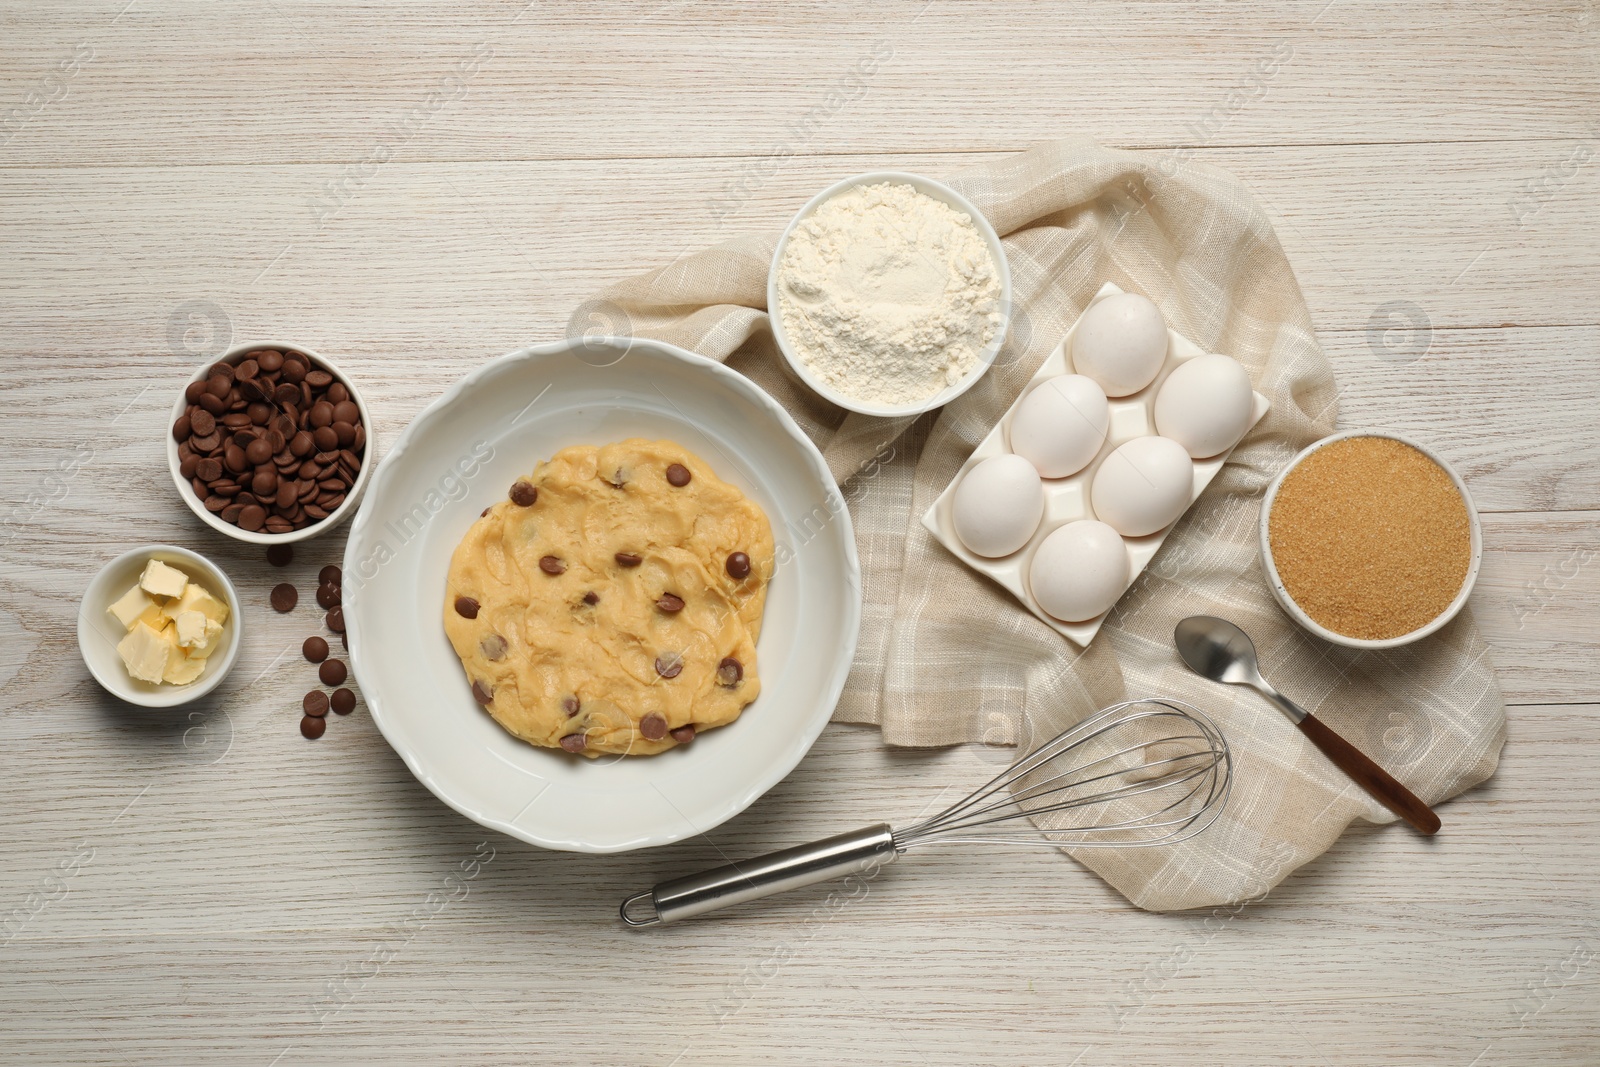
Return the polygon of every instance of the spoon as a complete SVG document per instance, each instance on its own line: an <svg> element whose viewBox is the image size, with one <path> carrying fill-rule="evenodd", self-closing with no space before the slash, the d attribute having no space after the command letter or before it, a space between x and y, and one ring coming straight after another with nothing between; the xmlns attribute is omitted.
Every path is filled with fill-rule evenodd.
<svg viewBox="0 0 1600 1067"><path fill-rule="evenodd" d="M1344 738L1272 687L1259 672L1255 648L1249 636L1233 623L1212 616L1193 616L1178 622L1173 636L1180 656L1189 668L1207 679L1228 684L1250 686L1280 709L1327 758L1375 799L1423 834L1432 835L1442 826L1438 816L1423 801Z"/></svg>

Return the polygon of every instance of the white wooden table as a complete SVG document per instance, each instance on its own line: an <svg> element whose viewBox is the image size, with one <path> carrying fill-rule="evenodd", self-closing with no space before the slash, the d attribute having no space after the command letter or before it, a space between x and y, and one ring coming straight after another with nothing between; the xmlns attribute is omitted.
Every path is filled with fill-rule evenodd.
<svg viewBox="0 0 1600 1067"><path fill-rule="evenodd" d="M1600 1064L1600 373L1600 14L1593 3L1023 3L557 4L19 2L0 14L0 508L0 754L0 1059L15 1064L938 1064ZM295 728L310 670L292 654L310 618L265 610L274 573L258 554L211 535L177 503L161 455L174 384L228 339L289 338L336 356L364 383L385 441L458 375L501 351L559 336L571 308L610 281L743 231L773 231L817 187L883 165L938 174L1071 132L1138 149L1183 146L1247 179L1279 228L1345 392L1342 424L1388 426L1432 442L1462 468L1484 513L1487 553L1474 605L1510 703L1510 741L1492 782L1442 809L1448 832L1428 843L1401 829L1357 828L1259 905L1213 914L1143 914L1059 854L928 853L885 874L864 898L831 910L822 889L640 937L612 918L621 893L712 862L923 809L947 782L974 784L996 766L978 752L889 750L866 728L830 727L797 772L742 816L694 843L612 858L548 853L478 829L427 794L359 711L308 745ZM200 718L139 712L105 697L79 663L73 639L76 597L99 564L127 546L164 539L204 550L236 575L254 627L234 678ZM304 547L292 576L302 585L343 550L341 535ZM1245 80L1261 56L1290 53L1265 84ZM861 83L845 72L872 50L892 53ZM479 855L464 897L443 879Z"/></svg>

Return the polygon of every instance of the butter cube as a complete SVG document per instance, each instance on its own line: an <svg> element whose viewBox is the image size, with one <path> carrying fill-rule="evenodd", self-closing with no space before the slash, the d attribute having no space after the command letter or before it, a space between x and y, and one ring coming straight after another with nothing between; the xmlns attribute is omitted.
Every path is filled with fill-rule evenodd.
<svg viewBox="0 0 1600 1067"><path fill-rule="evenodd" d="M210 620L220 624L226 622L229 612L227 604L218 599L197 583L190 582L177 601L165 607L165 612L174 619L177 614L187 611L197 611Z"/></svg>
<svg viewBox="0 0 1600 1067"><path fill-rule="evenodd" d="M182 596L188 583L187 575L157 559L150 559L140 577L140 585L144 591L154 597L162 597L177 598Z"/></svg>
<svg viewBox="0 0 1600 1067"><path fill-rule="evenodd" d="M165 682L173 684L186 684L195 680L204 670L206 662L204 656L189 656L179 652L171 657L163 676Z"/></svg>
<svg viewBox="0 0 1600 1067"><path fill-rule="evenodd" d="M185 610L177 613L174 617L174 626L178 645L187 650L205 646L207 617L197 610Z"/></svg>
<svg viewBox="0 0 1600 1067"><path fill-rule="evenodd" d="M223 625L211 619L204 619L205 630L203 642L189 647L187 653L190 657L203 659L208 657L219 647L221 635L223 631Z"/></svg>
<svg viewBox="0 0 1600 1067"><path fill-rule="evenodd" d="M130 630L138 623L143 622L158 630L161 626L161 612L159 607L140 586L135 585L107 609L126 630Z"/></svg>
<svg viewBox="0 0 1600 1067"><path fill-rule="evenodd" d="M171 659L181 654L176 644L175 636L170 628L158 630L143 622L137 622L117 646L131 677L137 680L159 684L163 680Z"/></svg>

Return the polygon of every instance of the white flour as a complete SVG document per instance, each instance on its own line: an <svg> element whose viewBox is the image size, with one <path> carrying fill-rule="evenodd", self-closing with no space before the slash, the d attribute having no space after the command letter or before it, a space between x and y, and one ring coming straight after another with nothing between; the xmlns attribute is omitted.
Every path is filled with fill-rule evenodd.
<svg viewBox="0 0 1600 1067"><path fill-rule="evenodd" d="M853 188L825 202L792 231L779 267L779 313L790 344L811 373L839 392L869 402L897 405L928 399L972 370L1000 324L998 271L983 238L969 216L904 184L885 183Z"/></svg>

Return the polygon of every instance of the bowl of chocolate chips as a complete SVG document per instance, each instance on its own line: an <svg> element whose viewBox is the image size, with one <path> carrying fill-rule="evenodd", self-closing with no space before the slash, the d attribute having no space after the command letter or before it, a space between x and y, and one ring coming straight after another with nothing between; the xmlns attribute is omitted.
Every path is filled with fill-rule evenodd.
<svg viewBox="0 0 1600 1067"><path fill-rule="evenodd" d="M223 534L248 542L272 545L302 540L334 528L354 513L367 481L375 452L368 409L350 380L328 359L302 346L266 342L237 345L197 370L175 402L167 448L170 469L181 496L200 519Z"/></svg>

